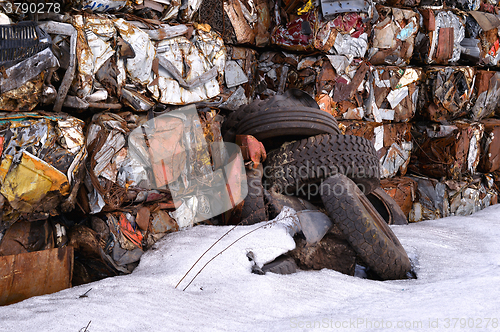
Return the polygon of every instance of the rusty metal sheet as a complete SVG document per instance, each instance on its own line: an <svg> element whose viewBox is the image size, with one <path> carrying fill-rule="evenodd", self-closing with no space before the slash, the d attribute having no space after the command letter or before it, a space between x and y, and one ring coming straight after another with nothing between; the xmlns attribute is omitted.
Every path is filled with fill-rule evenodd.
<svg viewBox="0 0 500 332"><path fill-rule="evenodd" d="M250 135L236 135L236 145L240 146L243 160L251 162L247 167L252 168L257 168L261 162L265 161L266 157L266 152L264 147L262 143L260 142L254 137Z"/></svg>
<svg viewBox="0 0 500 332"><path fill-rule="evenodd" d="M405 215L408 220L409 215L414 203L417 199L417 182L412 179L408 177L400 176L402 177L395 177L388 179L381 179L380 186L388 195L392 197L399 206Z"/></svg>
<svg viewBox="0 0 500 332"><path fill-rule="evenodd" d="M22 220L16 222L6 230L6 231L0 242L0 256L14 255L23 253L55 248L55 242L53 229L50 223L47 219L44 220L38 220L34 221Z"/></svg>
<svg viewBox="0 0 500 332"><path fill-rule="evenodd" d="M40 101L43 90L44 75L42 72L39 76L33 79L26 82L21 86L19 88L13 89L4 93L0 94L0 110L17 112L20 111L31 111L37 106Z"/></svg>
<svg viewBox="0 0 500 332"><path fill-rule="evenodd" d="M439 29L439 34L437 43L437 47L435 57L436 62L441 63L447 63L445 62L453 56L453 50L454 30L453 26Z"/></svg>
<svg viewBox="0 0 500 332"><path fill-rule="evenodd" d="M244 0L245 4L242 3L238 0L223 1L224 10L230 21L235 32L236 37L238 44L250 44L255 42L255 32L252 26L253 26L257 18L250 15L245 15L244 10L250 13L245 5L250 5L254 5L253 1L245 1ZM251 12L255 12L255 7L250 7Z"/></svg>
<svg viewBox="0 0 500 332"><path fill-rule="evenodd" d="M33 296L36 296L53 293L71 287L71 283L73 268L73 247L63 247L15 255L3 256L0 257L0 305L6 305L18 302Z"/></svg>

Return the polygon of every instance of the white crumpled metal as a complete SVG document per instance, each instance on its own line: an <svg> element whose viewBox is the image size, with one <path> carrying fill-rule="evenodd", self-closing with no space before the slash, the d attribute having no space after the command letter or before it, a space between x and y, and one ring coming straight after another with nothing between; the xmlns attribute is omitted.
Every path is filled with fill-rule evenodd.
<svg viewBox="0 0 500 332"><path fill-rule="evenodd" d="M122 38L131 45L135 53L135 58L127 59L126 64L126 69L131 79L143 85L149 84L153 80L151 70L153 61L156 55L156 50L147 33L122 19L116 19L112 21L118 30Z"/></svg>

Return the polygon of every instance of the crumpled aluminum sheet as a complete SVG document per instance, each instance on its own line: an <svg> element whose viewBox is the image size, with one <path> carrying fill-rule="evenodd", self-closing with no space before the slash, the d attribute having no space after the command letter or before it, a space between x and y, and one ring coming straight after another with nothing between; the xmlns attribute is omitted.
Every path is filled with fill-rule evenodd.
<svg viewBox="0 0 500 332"><path fill-rule="evenodd" d="M113 22L121 37L131 46L135 53L135 57L127 59L126 66L128 77L134 81L142 85L148 85L153 79L151 73L152 64L156 54L154 46L147 33L122 19L115 19Z"/></svg>
<svg viewBox="0 0 500 332"><path fill-rule="evenodd" d="M220 94L220 88L218 80L218 75L222 75L225 67L225 56L226 54L222 39L213 31L205 31L199 29L195 31L196 38L196 42L194 43L184 37L176 37L159 42L157 47L158 51L157 57L159 60L160 66L157 73L155 74L154 83L148 85L148 90L152 93L154 98L163 104L182 105L193 103L205 100L215 97ZM198 80L192 87L182 86L178 76L185 77L186 83ZM176 69L178 73L174 74Z"/></svg>
<svg viewBox="0 0 500 332"><path fill-rule="evenodd" d="M437 178L443 177L456 180L467 174L474 174L479 163L480 157L480 147L484 129L482 124L475 122L470 123L462 120L457 120L448 125L433 124L427 125L419 124L414 126L412 134L416 141L409 166L409 170L416 174L420 174Z"/></svg>
<svg viewBox="0 0 500 332"><path fill-rule="evenodd" d="M414 46L415 38L419 29L419 17L417 13L411 10L378 6L376 6L379 16L377 23L373 24L370 41L371 47L368 53L367 57L371 64L376 65L393 65L398 66L408 64L412 58Z"/></svg>
<svg viewBox="0 0 500 332"><path fill-rule="evenodd" d="M472 67L458 66L448 67L427 67L422 81L417 108L421 110L419 113L419 118L436 122L441 122L448 121L464 117L468 115L471 106L470 102L474 97L475 69Z"/></svg>

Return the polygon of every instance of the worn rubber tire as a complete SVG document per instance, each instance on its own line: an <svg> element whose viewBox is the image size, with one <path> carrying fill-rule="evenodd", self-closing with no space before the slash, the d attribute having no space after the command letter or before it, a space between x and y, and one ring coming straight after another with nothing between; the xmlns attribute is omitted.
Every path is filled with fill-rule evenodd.
<svg viewBox="0 0 500 332"><path fill-rule="evenodd" d="M266 163L265 179L274 191L281 193L285 192L290 195L293 191L297 192L305 185L318 182L330 176L338 173L346 175L360 185L364 193L368 194L380 185L379 161L372 143L365 138L351 135L337 135L325 134L311 137L301 140L283 144L280 149L269 151Z"/></svg>
<svg viewBox="0 0 500 332"><path fill-rule="evenodd" d="M258 120L262 114L270 114L278 111L291 110L296 109L301 115L314 114L321 116L321 123L325 123L334 128L333 130L339 133L337 122L332 115L320 110L318 105L313 98L303 91L296 89L289 89L282 95L277 95L265 100L256 100L249 104L241 106L239 109L231 113L225 120L222 125L222 130L224 141L230 142L234 142L236 134L242 134L237 131L237 127L254 118ZM317 126L321 124L307 120L305 124L295 124L299 128L303 128L309 125ZM316 130L312 135L323 133L329 133L331 130L324 131L322 130ZM290 135L286 132L275 134L282 136ZM294 121L289 114L288 121ZM276 120L273 125L280 127ZM257 116L254 114L263 112ZM312 134L306 133L306 137ZM259 125L264 125L267 123L262 123ZM276 117L271 115L271 118ZM286 130L286 127L281 128Z"/></svg>
<svg viewBox="0 0 500 332"><path fill-rule="evenodd" d="M247 170L246 169L248 189L248 193L244 200L244 202L241 214L241 224L246 225L251 225L259 222L268 220L266 205L264 199L264 190L262 184L262 180L263 168L261 164L257 169Z"/></svg>
<svg viewBox="0 0 500 332"><path fill-rule="evenodd" d="M386 193L380 186L366 196L376 210L389 225L407 225L408 221L404 213L399 205L395 202L393 198Z"/></svg>
<svg viewBox="0 0 500 332"><path fill-rule="evenodd" d="M404 249L395 235L386 223L374 208L366 197L352 181L343 175L337 174L325 180L321 186L323 204L333 222L338 226L360 258L384 280L406 278L411 271L411 264Z"/></svg>
<svg viewBox="0 0 500 332"><path fill-rule="evenodd" d="M300 107L286 107L284 108L271 108L266 110L253 113L241 120L235 131L236 135L252 135L261 141L268 138L278 137L292 135L306 137L325 133L334 134L340 134L337 121L332 115L323 111L312 108Z"/></svg>

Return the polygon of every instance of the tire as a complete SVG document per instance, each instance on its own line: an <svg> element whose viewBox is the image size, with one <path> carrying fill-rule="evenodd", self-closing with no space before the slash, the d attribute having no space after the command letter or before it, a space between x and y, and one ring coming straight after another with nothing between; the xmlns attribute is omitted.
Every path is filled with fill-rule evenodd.
<svg viewBox="0 0 500 332"><path fill-rule="evenodd" d="M238 135L252 135L261 141L265 139L291 135L308 137L320 134L340 134L337 122L333 116L323 111L312 108L300 107L286 107L282 108L272 108L250 114L241 120L235 132Z"/></svg>
<svg viewBox="0 0 500 332"><path fill-rule="evenodd" d="M236 134L240 134L236 129L241 125L247 122L247 120L254 118L257 120L262 116L255 116L256 113L269 114L281 110L283 115L283 110L300 110L301 115L306 116L310 113L315 114L319 114L324 121L320 120L321 123L325 122L333 127L333 130L339 133L337 122L333 116L325 112L320 110L318 105L314 99L306 93L297 89L289 89L282 95L277 95L265 100L256 100L249 104L241 106L238 110L231 113L222 124L222 130L224 141L230 142L234 142ZM310 119L304 124L295 124L300 128L304 128L308 125L314 124L316 127L321 125ZM331 130L325 131L317 129L312 135L323 133L329 133ZM278 121L271 121L274 125L279 127ZM284 136L289 135L286 133L280 133L279 136ZM289 116L287 121L293 121L293 119ZM267 124L260 122L259 127ZM309 136L312 134L306 133L305 135ZM289 127L281 127L284 129ZM275 116L271 116L273 119Z"/></svg>
<svg viewBox="0 0 500 332"><path fill-rule="evenodd" d="M384 280L407 278L411 270L411 264L404 249L395 235L387 224L373 207L366 197L352 181L343 175L337 174L325 180L321 186L323 204L333 222L337 225L360 258Z"/></svg>
<svg viewBox="0 0 500 332"><path fill-rule="evenodd" d="M325 134L311 137L298 141L283 144L280 149L270 151L267 158L265 176L267 182L274 191L281 193L285 192L287 195L303 193L303 186L314 183L318 183L330 176L338 173L346 175L360 185L364 193L369 193L379 186L380 180L379 161L372 143L365 138L351 135L333 135Z"/></svg>
<svg viewBox="0 0 500 332"><path fill-rule="evenodd" d="M404 213L399 205L395 202L393 198L386 193L380 186L366 196L373 206L386 222L387 224L392 225L407 225L408 221Z"/></svg>
<svg viewBox="0 0 500 332"><path fill-rule="evenodd" d="M241 224L246 225L251 225L263 221L267 221L268 219L266 207L264 200L264 190L262 184L262 180L263 168L261 164L257 169L247 170L248 193L244 200L244 202L241 214Z"/></svg>

